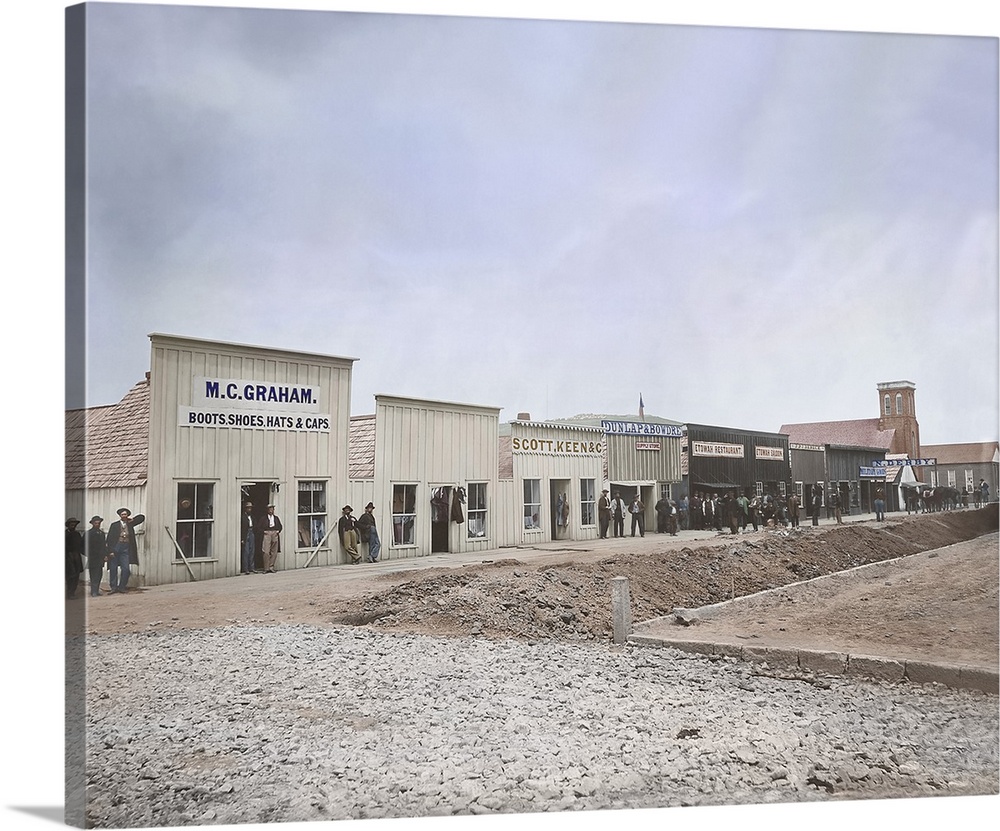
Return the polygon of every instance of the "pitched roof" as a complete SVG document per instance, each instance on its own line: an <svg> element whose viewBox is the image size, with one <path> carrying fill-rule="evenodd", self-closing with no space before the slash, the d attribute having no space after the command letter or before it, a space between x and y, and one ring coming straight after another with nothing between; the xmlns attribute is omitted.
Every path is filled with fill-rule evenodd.
<svg viewBox="0 0 1000 831"><path fill-rule="evenodd" d="M365 415L363 416L352 416L349 421L348 446L348 473L349 479L375 479L375 428L376 424L375 415Z"/></svg>
<svg viewBox="0 0 1000 831"><path fill-rule="evenodd" d="M998 460L998 451L1000 451L1000 443L994 442L983 442L948 444L932 445L921 445L921 455L926 458L936 458L939 464L978 464L994 462Z"/></svg>
<svg viewBox="0 0 1000 831"><path fill-rule="evenodd" d="M149 426L149 380L143 380L135 385L118 404L66 411L65 417L65 488L70 489L89 489L142 486L146 483L148 470Z"/></svg>
<svg viewBox="0 0 1000 831"><path fill-rule="evenodd" d="M891 446L895 433L895 429L879 430L879 418L781 425L779 432L789 436L789 442L797 444L832 445L847 447L874 448L888 450Z"/></svg>

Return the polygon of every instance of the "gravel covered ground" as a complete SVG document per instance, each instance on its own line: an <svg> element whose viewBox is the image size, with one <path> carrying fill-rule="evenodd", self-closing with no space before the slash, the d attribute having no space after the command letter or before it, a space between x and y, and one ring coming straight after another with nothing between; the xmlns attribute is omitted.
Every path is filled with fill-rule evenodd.
<svg viewBox="0 0 1000 831"><path fill-rule="evenodd" d="M69 648L69 678L83 680L73 660L86 660L85 700L86 762L70 759L72 804L86 804L86 823L93 827L163 826L568 811L998 793L998 713L996 696L939 687L790 674L774 667L635 645L615 646L610 639L610 578L629 576L635 620L647 620L676 606L696 606L894 558L916 563L915 553L974 539L942 579L880 578L858 597L817 595L807 604L819 621L791 625L785 608L754 618L755 629L778 628L843 646L848 636L866 638L863 654L880 654L888 638L925 659L954 656L994 667L997 638L996 508L901 518L878 526L865 521L792 533L659 535L438 560L300 570L173 585L67 602L69 643L87 646ZM883 598L871 627L864 616L889 583L903 609L894 616Z"/></svg>
<svg viewBox="0 0 1000 831"><path fill-rule="evenodd" d="M87 820L94 827L117 827L444 815L996 793L998 764L997 697L941 688L828 679L796 680L769 674L767 667L685 655L672 650L587 642L506 640L385 633L363 628L279 624L110 635L88 639Z"/></svg>

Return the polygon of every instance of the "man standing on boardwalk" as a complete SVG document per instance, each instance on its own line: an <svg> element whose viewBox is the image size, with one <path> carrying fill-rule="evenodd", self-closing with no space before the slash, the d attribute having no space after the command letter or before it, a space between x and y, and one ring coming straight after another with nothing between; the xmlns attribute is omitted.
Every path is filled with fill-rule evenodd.
<svg viewBox="0 0 1000 831"><path fill-rule="evenodd" d="M145 516L139 513L132 518L131 511L123 506L116 512L120 519L109 526L107 538L109 581L111 593L126 593L132 565L138 565L137 545L134 527L144 522Z"/></svg>
<svg viewBox="0 0 1000 831"><path fill-rule="evenodd" d="M599 535L601 539L607 539L608 530L611 520L611 503L608 494L608 490L604 488L598 501Z"/></svg>
<svg viewBox="0 0 1000 831"><path fill-rule="evenodd" d="M261 534L263 569L264 573L274 573L277 556L280 552L280 533L282 529L282 524L278 516L274 514L275 505L267 505L267 513L262 516L257 523L256 530Z"/></svg>

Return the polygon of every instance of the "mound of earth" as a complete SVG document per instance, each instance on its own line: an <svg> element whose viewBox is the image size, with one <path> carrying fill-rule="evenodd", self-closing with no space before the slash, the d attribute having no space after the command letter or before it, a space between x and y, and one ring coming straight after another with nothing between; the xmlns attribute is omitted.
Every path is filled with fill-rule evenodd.
<svg viewBox="0 0 1000 831"><path fill-rule="evenodd" d="M885 523L851 523L833 527L785 529L735 536L723 535L707 544L677 546L671 537L657 537L654 547L610 556L570 554L562 561L529 562L513 558L455 569L429 569L408 575L390 574L378 579L390 584L361 595L321 604L320 617L330 624L376 627L380 630L441 635L471 635L492 638L600 640L612 638L610 582L613 577L629 577L633 620L642 621L669 614L674 608L703 606L860 566L906 556L968 540L998 530L997 504L983 509L896 517Z"/></svg>

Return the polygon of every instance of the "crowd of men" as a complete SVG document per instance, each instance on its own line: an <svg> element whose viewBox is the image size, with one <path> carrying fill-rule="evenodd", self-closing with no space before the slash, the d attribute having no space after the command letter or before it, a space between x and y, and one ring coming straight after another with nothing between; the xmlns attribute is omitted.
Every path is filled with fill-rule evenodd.
<svg viewBox="0 0 1000 831"><path fill-rule="evenodd" d="M85 535L76 530L80 523L74 516L66 520L66 592L68 600L75 597L84 568L84 557L90 580L90 594L94 597L99 596L103 573L107 567L110 593L126 593L132 566L138 565L138 550L134 528L146 519L142 514L132 515L130 509L122 507L117 512L118 520L112 523L107 532L102 529L103 518L96 515L91 518L90 526Z"/></svg>

